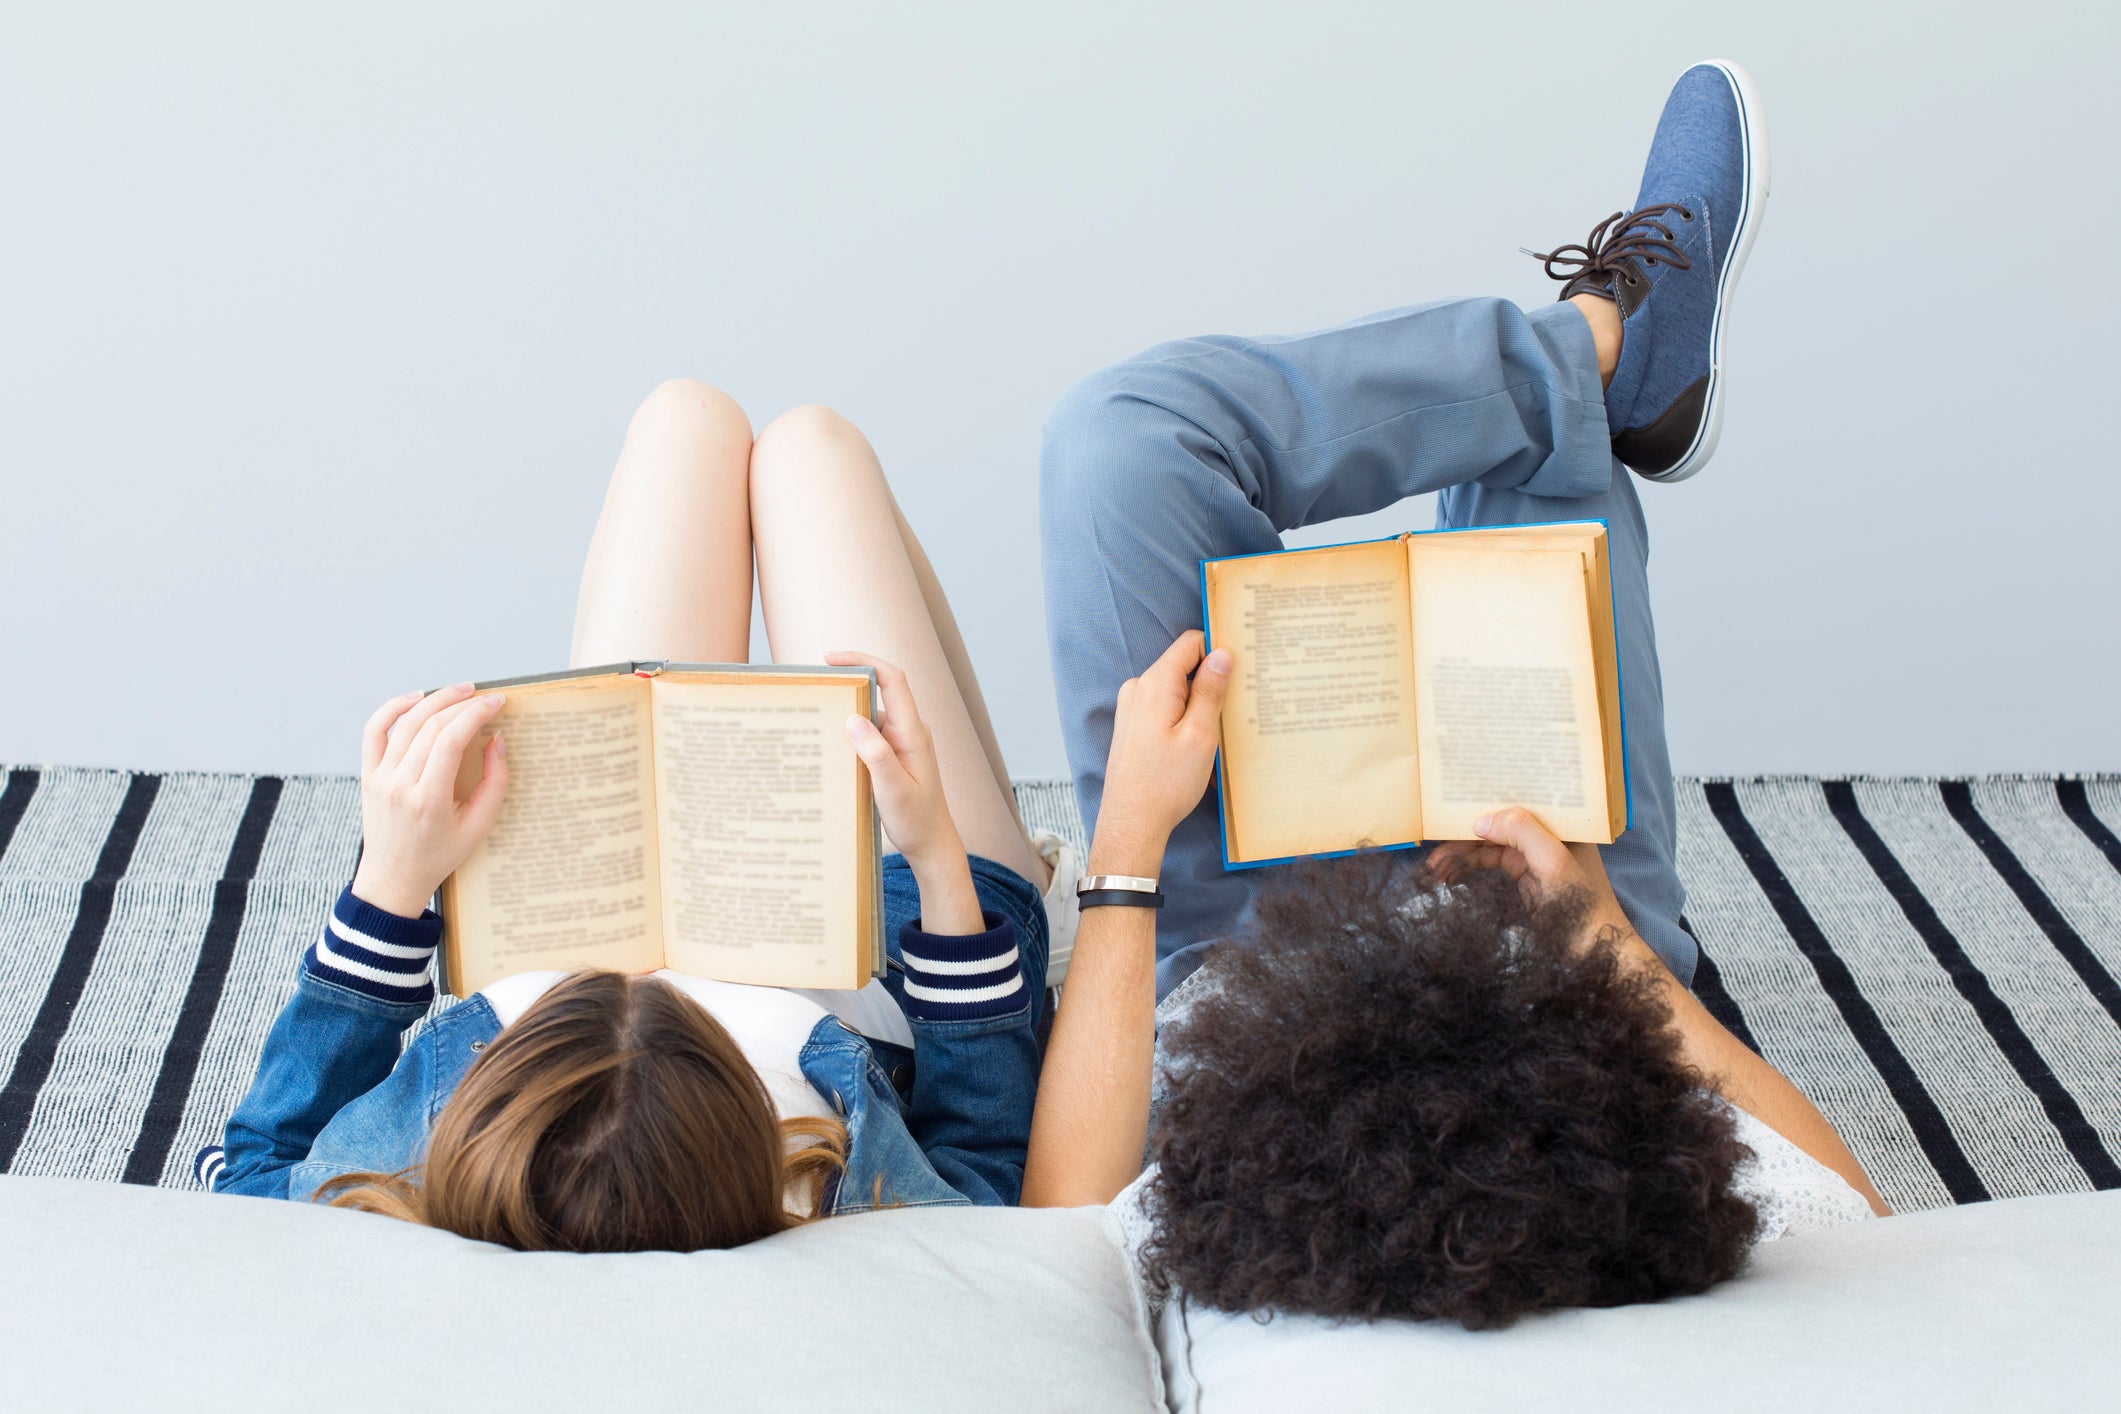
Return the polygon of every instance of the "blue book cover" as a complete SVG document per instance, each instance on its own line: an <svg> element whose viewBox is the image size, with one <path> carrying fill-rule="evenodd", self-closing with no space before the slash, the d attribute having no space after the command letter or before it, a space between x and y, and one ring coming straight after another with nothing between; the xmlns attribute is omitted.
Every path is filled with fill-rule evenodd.
<svg viewBox="0 0 2121 1414"><path fill-rule="evenodd" d="M1475 812L1524 804L1564 838L1607 843L1627 827L1631 801L1605 521L1578 520L1412 532L1381 540L1204 560L1200 567L1203 622L1209 646L1228 645L1236 656L1216 772L1224 867L1230 870L1376 850L1419 848L1428 839L1468 837Z"/></svg>

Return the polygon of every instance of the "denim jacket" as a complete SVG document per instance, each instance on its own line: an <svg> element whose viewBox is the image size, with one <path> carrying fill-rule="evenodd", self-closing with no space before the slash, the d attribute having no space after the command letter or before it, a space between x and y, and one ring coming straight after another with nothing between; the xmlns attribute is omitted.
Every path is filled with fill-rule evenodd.
<svg viewBox="0 0 2121 1414"><path fill-rule="evenodd" d="M1039 1061L1035 1032L1043 995L1045 924L1042 904L1028 882L991 861L974 858L975 882L988 909L986 935L941 939L919 932L910 878L892 855L885 873L886 916L902 920L889 936L893 969L886 982L907 1014L914 1049L863 1037L829 1015L816 1024L798 1055L803 1074L847 1124L848 1161L825 1206L834 1215L888 1206L1013 1205L1019 1198ZM344 893L322 940L303 957L294 994L267 1035L256 1079L228 1123L223 1150L202 1153L200 1169L213 1191L305 1201L333 1177L356 1171L397 1172L420 1163L433 1122L471 1065L503 1029L491 1003L480 995L440 1012L406 1045L403 1038L431 1009L424 957L393 986L376 981L379 967L409 968L414 937L439 937L438 921L395 918L358 901ZM1012 970L1022 985L998 1001L982 997ZM967 968L987 965L1005 969L971 977L985 988L966 988Z"/></svg>

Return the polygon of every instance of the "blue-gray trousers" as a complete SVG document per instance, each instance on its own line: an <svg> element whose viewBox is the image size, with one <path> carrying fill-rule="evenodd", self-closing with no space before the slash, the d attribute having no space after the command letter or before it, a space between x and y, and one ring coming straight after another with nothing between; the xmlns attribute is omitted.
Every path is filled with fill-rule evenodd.
<svg viewBox="0 0 2121 1414"><path fill-rule="evenodd" d="M1388 312L1323 332L1268 338L1206 337L1164 344L1086 379L1061 398L1045 425L1041 461L1041 535L1049 638L1065 739L1084 821L1094 832L1118 686L1153 662L1182 631L1202 627L1198 564L1205 558L1278 550L1282 531L1382 509L1416 493L1439 492L1440 525L1457 527L1602 517L1609 529L1632 813L1629 830L1602 854L1615 891L1638 931L1683 980L1691 979L1697 950L1678 922L1684 896L1674 868L1674 805L1646 568L1647 534L1631 478L1612 456L1593 342L1581 313L1562 302L1527 313L1502 300L1465 298ZM1167 903L1158 920L1159 997L1197 966L1206 945L1228 932L1275 869L1224 870L1214 788L1172 836L1162 875Z"/></svg>

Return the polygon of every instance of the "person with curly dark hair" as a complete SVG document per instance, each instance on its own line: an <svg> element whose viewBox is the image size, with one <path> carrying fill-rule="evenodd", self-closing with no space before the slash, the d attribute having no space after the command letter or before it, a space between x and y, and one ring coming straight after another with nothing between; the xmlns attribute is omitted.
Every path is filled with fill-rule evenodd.
<svg viewBox="0 0 2121 1414"><path fill-rule="evenodd" d="M1741 1269L1761 1220L1733 1179L1751 1154L1737 1136L1731 1112L1688 1063L1659 968L1632 959L1618 929L1597 926L1594 894L1578 887L1533 904L1500 869L1474 871L1456 888L1374 856L1316 865L1264 895L1246 944L1219 951L1163 1039L1172 1072L1153 1141L1158 1162L1142 1194L1153 1225L1141 1257L1153 1284L1222 1310L1286 1309L1333 1317L1445 1318L1483 1329L1541 1309L1612 1305L1704 1290Z"/></svg>
<svg viewBox="0 0 2121 1414"><path fill-rule="evenodd" d="M1720 435L1727 305L1766 206L1766 128L1752 80L1735 65L1713 60L1683 73L1659 122L1635 208L1544 258L1563 298L1530 314L1500 300L1443 300L1292 338L1191 340L1161 346L1077 385L1049 417L1041 478L1049 627L1079 799L1092 832L1075 953L1041 1074L1022 1197L1027 1206L1113 1202L1154 1287L1221 1309L1345 1318L1407 1317L1494 1328L1535 1312L1697 1293L1739 1272L1752 1245L1790 1230L1887 1211L1854 1156L1800 1091L1717 1022L1687 989L1696 953L1679 920L1675 817L1648 587L1646 521L1626 471L1670 483L1705 465ZM1563 846L1529 810L1497 802L1468 839L1405 855L1224 871L1209 785L1232 662L1227 647L1204 654L1197 575L1202 559L1280 549L1282 532L1434 491L1445 528L1596 518L1609 527L1631 825L1612 846ZM1152 1079L1167 1092L1152 1132Z"/></svg>
<svg viewBox="0 0 2121 1414"><path fill-rule="evenodd" d="M1023 1195L1027 1207L1117 1202L1152 1290L1228 1310L1354 1318L1446 1319L1483 1330L1544 1310L1622 1304L1702 1291L1740 1272L1755 1241L1889 1210L1829 1123L1787 1079L1717 1022L1633 930L1589 845L1564 846L1525 809L1511 807L1477 821L1479 840L1437 845L1421 862L1386 854L1317 862L1290 870L1168 1002L1165 1034L1156 1036L1153 934L1146 909L1097 906L1083 913L1074 963L1042 1072ZM1101 824L1090 857L1092 871L1153 870L1169 831L1207 784L1229 660L1189 633L1119 696L1109 798L1124 809ZM1153 1132L1149 1123L1155 1051L1166 1092Z"/></svg>

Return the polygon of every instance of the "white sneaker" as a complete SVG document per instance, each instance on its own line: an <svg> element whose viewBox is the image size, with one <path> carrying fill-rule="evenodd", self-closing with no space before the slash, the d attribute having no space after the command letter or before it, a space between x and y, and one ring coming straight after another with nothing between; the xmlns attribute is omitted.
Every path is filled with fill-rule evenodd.
<svg viewBox="0 0 2121 1414"><path fill-rule="evenodd" d="M1049 926L1049 950L1045 985L1049 989L1060 985L1066 973L1080 919L1080 907L1075 891L1081 865L1072 844L1054 832L1039 829L1029 836L1036 853L1052 867L1052 877L1043 899Z"/></svg>

